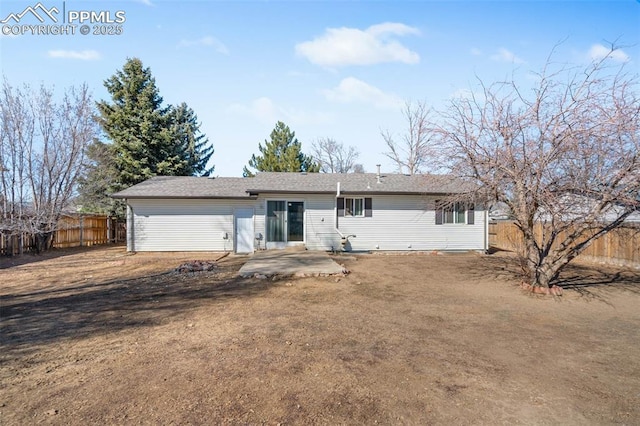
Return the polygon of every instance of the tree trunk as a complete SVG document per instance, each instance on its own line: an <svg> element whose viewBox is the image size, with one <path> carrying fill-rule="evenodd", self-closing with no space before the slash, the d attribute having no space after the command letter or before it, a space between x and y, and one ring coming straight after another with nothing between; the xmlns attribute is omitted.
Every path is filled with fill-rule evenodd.
<svg viewBox="0 0 640 426"><path fill-rule="evenodd" d="M533 244L530 245L533 251L528 250L527 255L527 263L528 283L533 287L551 288L554 283L558 278L561 270L575 257L569 253L559 254L558 253L542 255L534 248Z"/></svg>
<svg viewBox="0 0 640 426"><path fill-rule="evenodd" d="M35 243L35 250L37 254L42 253L52 247L54 232L50 231L47 231L36 234Z"/></svg>
<svg viewBox="0 0 640 426"><path fill-rule="evenodd" d="M532 274L533 278L530 283L532 286L536 286L546 288L550 288L553 282L557 277L559 271L548 263L548 258L544 258L542 262Z"/></svg>

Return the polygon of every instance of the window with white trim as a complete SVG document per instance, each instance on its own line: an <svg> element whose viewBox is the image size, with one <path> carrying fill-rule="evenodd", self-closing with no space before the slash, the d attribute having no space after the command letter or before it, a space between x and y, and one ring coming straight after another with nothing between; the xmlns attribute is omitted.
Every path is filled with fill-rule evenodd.
<svg viewBox="0 0 640 426"><path fill-rule="evenodd" d="M345 198L344 213L344 217L364 217L364 198Z"/></svg>
<svg viewBox="0 0 640 426"><path fill-rule="evenodd" d="M347 198L339 197L336 200L336 212L338 217L363 217L368 218L373 216L373 207L372 198L366 197L351 197Z"/></svg>
<svg viewBox="0 0 640 426"><path fill-rule="evenodd" d="M436 201L436 225L449 224L474 224L475 220L475 210L473 204L467 204L459 202L445 203L444 202Z"/></svg>

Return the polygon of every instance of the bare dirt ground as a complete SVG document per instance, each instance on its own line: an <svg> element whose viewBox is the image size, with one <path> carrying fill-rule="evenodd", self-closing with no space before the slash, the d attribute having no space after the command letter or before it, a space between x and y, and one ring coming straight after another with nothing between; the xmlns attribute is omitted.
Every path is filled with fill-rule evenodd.
<svg viewBox="0 0 640 426"><path fill-rule="evenodd" d="M524 294L505 255L375 255L338 258L353 272L344 278L329 277L264 280L238 278L236 272L246 258L231 256L220 260L217 271L182 275L169 272L186 259L216 259L220 254L126 254L123 247L63 250L42 256L0 260L0 424L417 424L640 424L640 272L574 266L564 276L565 295L560 298Z"/></svg>

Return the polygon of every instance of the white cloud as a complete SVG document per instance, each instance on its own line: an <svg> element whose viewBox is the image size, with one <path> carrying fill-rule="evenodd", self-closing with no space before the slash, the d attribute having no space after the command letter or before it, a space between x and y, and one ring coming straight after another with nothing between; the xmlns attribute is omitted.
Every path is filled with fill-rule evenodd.
<svg viewBox="0 0 640 426"><path fill-rule="evenodd" d="M84 60L99 60L101 57L100 53L94 50L72 51L74 50L49 50L47 55L51 58L73 59Z"/></svg>
<svg viewBox="0 0 640 426"><path fill-rule="evenodd" d="M419 35L420 31L416 28L399 23L384 23L371 26L364 31L356 28L328 28L324 34L310 41L299 43L295 46L296 53L304 57L314 64L327 67L336 67L354 65L369 65L388 62L398 62L410 64L418 63L420 59L418 53L410 50L394 39L392 36Z"/></svg>
<svg viewBox="0 0 640 426"><path fill-rule="evenodd" d="M613 51L609 48L606 47L601 44L593 44L588 53L590 59L595 61L604 59L607 55L613 60L619 62L628 62L630 59L628 55L621 49L616 49Z"/></svg>
<svg viewBox="0 0 640 426"><path fill-rule="evenodd" d="M147 6L154 6L154 5L151 0L137 0L138 2Z"/></svg>
<svg viewBox="0 0 640 426"><path fill-rule="evenodd" d="M333 122L333 115L322 112L306 112L294 109L288 109L278 106L269 97L260 97L252 101L247 105L238 103L230 105L227 109L229 112L252 117L265 124L274 124L280 120L292 125L323 124L327 124Z"/></svg>
<svg viewBox="0 0 640 426"><path fill-rule="evenodd" d="M229 53L227 48L221 41L214 37L210 36L206 36L201 38L192 40L188 40L184 39L179 42L178 47L192 47L197 46L212 47L218 52L222 54L228 55Z"/></svg>
<svg viewBox="0 0 640 426"><path fill-rule="evenodd" d="M500 62L507 62L516 64L520 64L526 62L518 57L512 52L504 48L500 48L497 53L491 56L492 60Z"/></svg>
<svg viewBox="0 0 640 426"><path fill-rule="evenodd" d="M476 56L481 56L483 52L480 49L476 48L472 48L470 51L471 55Z"/></svg>
<svg viewBox="0 0 640 426"><path fill-rule="evenodd" d="M277 121L278 112L274 103L268 97L261 97L252 101L249 105L239 104L234 104L229 106L228 110L233 113L252 116L262 122L273 122Z"/></svg>
<svg viewBox="0 0 640 426"><path fill-rule="evenodd" d="M341 81L337 87L333 89L324 90L323 93L327 100L340 103L361 103L370 104L378 108L397 108L402 106L404 100L393 94L388 94L377 88L363 81L353 77L347 77Z"/></svg>

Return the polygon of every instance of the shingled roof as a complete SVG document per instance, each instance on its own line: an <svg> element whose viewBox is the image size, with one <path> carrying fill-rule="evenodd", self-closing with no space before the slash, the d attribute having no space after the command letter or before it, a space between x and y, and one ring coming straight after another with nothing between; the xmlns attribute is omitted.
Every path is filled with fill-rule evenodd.
<svg viewBox="0 0 640 426"><path fill-rule="evenodd" d="M213 179L204 177L189 177L159 176L154 177L121 191L110 195L114 198L228 198L248 198L246 178L217 178Z"/></svg>
<svg viewBox="0 0 640 426"><path fill-rule="evenodd" d="M317 193L332 194L337 192L338 182L341 194L447 194L465 192L472 189L472 185L462 179L446 175L412 175L390 174L360 173L339 174L305 173L261 172L254 177L240 178L170 177L155 177L111 195L116 198L251 198L263 193Z"/></svg>

